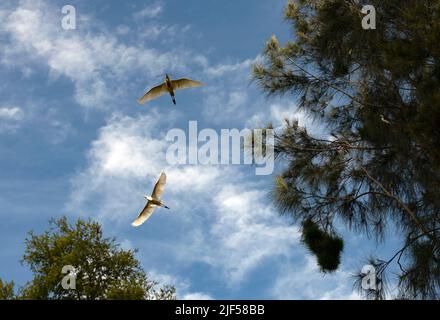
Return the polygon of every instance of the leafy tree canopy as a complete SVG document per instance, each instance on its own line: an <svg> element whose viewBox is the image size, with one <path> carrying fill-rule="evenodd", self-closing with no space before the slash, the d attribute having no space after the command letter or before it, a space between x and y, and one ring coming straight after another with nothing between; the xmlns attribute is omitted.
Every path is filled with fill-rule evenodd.
<svg viewBox="0 0 440 320"><path fill-rule="evenodd" d="M0 300L11 300L15 298L14 287L14 283L12 282L3 282L1 278L0 281Z"/></svg>
<svg viewBox="0 0 440 320"><path fill-rule="evenodd" d="M286 121L284 128L276 132L275 155L287 165L276 181L273 194L275 203L282 213L289 214L296 220L311 221L331 237L336 237L336 222L341 221L353 229L375 237L379 241L384 240L385 232L391 225L403 238L402 248L389 260L376 260L375 264L383 274L392 261L398 264L399 298L438 298L440 293L440 247L439 242L440 214L440 0L434 0L324 0L297 0L288 2L284 13L287 21L292 27L292 40L281 45L274 35L268 42L264 51L264 61L254 66L254 78L265 93L275 95L292 94L298 97L298 107L312 118L327 134L315 137L295 121ZM363 5L372 5L377 9L376 30L362 29ZM375 298L384 298L383 289L375 294Z"/></svg>
<svg viewBox="0 0 440 320"><path fill-rule="evenodd" d="M31 232L26 240L26 248L23 258L22 263L28 266L34 274L34 278L21 291L20 298L29 299L175 299L175 288L167 286L157 289L156 283L148 279L134 255L134 251L121 249L114 238L107 238L103 237L101 226L95 222L79 219L71 226L65 217L58 220L51 220L49 230L40 235L36 235ZM75 274L75 289L63 289L63 277ZM75 268L72 274L66 270L62 273L64 266L71 266ZM0 295L4 291L0 282ZM70 281L65 282L70 285ZM6 295L10 291L6 290Z"/></svg>

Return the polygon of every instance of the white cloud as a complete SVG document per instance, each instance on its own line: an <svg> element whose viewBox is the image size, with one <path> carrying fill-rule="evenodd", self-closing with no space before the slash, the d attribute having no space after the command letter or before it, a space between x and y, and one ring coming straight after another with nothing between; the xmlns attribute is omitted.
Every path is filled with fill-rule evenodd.
<svg viewBox="0 0 440 320"><path fill-rule="evenodd" d="M218 179L221 177L222 171L208 166L183 166L169 169L169 180L170 187L173 191L180 192L188 191L189 190L199 192L206 190Z"/></svg>
<svg viewBox="0 0 440 320"><path fill-rule="evenodd" d="M298 258L296 266L284 266L276 276L275 282L271 292L274 299L288 300L289 299L308 299L331 300L358 300L362 298L353 290L354 280L350 272L343 270L339 270L332 274L322 274L317 266L315 256L307 255L302 266L298 265L300 260Z"/></svg>
<svg viewBox="0 0 440 320"><path fill-rule="evenodd" d="M186 263L202 262L219 271L220 278L227 279L229 286L236 286L246 279L249 273L265 260L281 255L288 256L297 235L296 227L286 225L267 203L266 192L247 182L237 167L203 166L188 166L170 167L165 160L166 145L160 137L166 135L158 129L162 124L160 114L152 114L137 117L113 116L107 125L101 129L97 140L93 142L88 155L89 164L73 181L72 202L67 206L69 210L80 211L92 202L93 210L102 221L117 222L121 224L130 224L141 204L140 193L152 186L161 171L165 168L168 176L167 189L164 199L178 214L172 216L176 223L188 231L173 239L165 237L160 239L161 245L172 249L172 255L169 259ZM153 249L140 245L148 251ZM201 212L207 213L200 217Z"/></svg>
<svg viewBox="0 0 440 320"><path fill-rule="evenodd" d="M295 103L274 103L265 108L266 110L261 111L251 116L246 122L246 127L252 128L265 127L270 121L275 128L279 127L283 125L285 119L292 120L298 120L300 126L310 126L310 122L304 112L299 111Z"/></svg>
<svg viewBox="0 0 440 320"><path fill-rule="evenodd" d="M120 25L118 26L117 26L116 30L117 34L121 35L125 35L129 33L131 28L126 25Z"/></svg>
<svg viewBox="0 0 440 320"><path fill-rule="evenodd" d="M191 289L191 285L189 280L180 278L180 277L168 274L165 274L156 270L152 270L147 273L148 277L153 280L157 283L157 287L161 287L165 285L170 285L175 287L177 292L177 298L181 300L214 300L211 294L204 292L193 292L189 289Z"/></svg>
<svg viewBox="0 0 440 320"><path fill-rule="evenodd" d="M122 249L127 250L135 250L135 247L131 241L127 239L123 239L125 240L120 241L120 245Z"/></svg>
<svg viewBox="0 0 440 320"><path fill-rule="evenodd" d="M217 240L216 246L221 247L213 257L213 263L220 263L226 279L230 280L230 285L234 286L244 280L250 271L267 259L279 256L289 257L294 250L293 245L298 239L298 231L296 227L287 225L278 216L271 206L267 202L267 192L252 187L242 183L234 183L233 177L229 183L223 186L213 200L216 207L216 219L211 228L211 233Z"/></svg>
<svg viewBox="0 0 440 320"><path fill-rule="evenodd" d="M21 107L0 107L0 133L14 133L20 128L21 124L24 119L24 113Z"/></svg>
<svg viewBox="0 0 440 320"><path fill-rule="evenodd" d="M218 124L232 119L241 121L254 112L254 101L250 101L249 97L250 89L249 91L250 72L248 60L235 66L227 66L217 67L217 71L213 71L209 64L204 66L205 73L209 75L216 75L210 81L209 86L204 89L204 103L203 116L213 122ZM201 60L202 65L209 62ZM231 71L226 72L225 70Z"/></svg>
<svg viewBox="0 0 440 320"><path fill-rule="evenodd" d="M75 99L80 105L88 107L105 108L118 98L125 94L134 74L142 74L148 77L153 78L163 74L166 70L184 70L186 65L185 59L192 56L182 52L178 55L171 52L162 52L152 47L126 45L104 29L92 24L92 19L83 19L81 30L69 31L63 31L60 26L60 19L55 8L47 5L45 1L21 1L19 6L12 10L1 10L3 18L0 27L0 35L5 34L12 40L0 49L0 60L3 64L20 66L35 62L43 62L49 69L51 77L55 79L60 76L68 77L75 85ZM159 12L161 7L157 5L152 12Z"/></svg>
<svg viewBox="0 0 440 320"><path fill-rule="evenodd" d="M241 86L238 90L231 88L224 88L216 86L210 86L206 91L205 101L204 102L205 108L203 112L204 117L216 123L220 123L231 117L238 119L244 118L248 112L245 108L247 107L248 93Z"/></svg>
<svg viewBox="0 0 440 320"><path fill-rule="evenodd" d="M211 66L207 60L200 61L205 73L211 78L209 87L205 89L204 108L203 113L204 117L215 123L235 122L244 124L244 127L251 128L265 127L270 121L277 129L285 124L284 120L298 120L300 126L305 127L313 134L317 134L321 135L323 131L318 122L315 123L312 118L303 111L299 110L295 101L290 97L286 99L282 97L271 97L270 100L259 92L255 90L255 86L251 86L251 69L252 65L261 61L261 55L251 59L246 59L233 64L219 64L215 66Z"/></svg>
<svg viewBox="0 0 440 320"><path fill-rule="evenodd" d="M176 41L177 37L181 37L187 32L192 29L190 25L183 26L175 25L159 25L156 23L149 23L138 27L137 35L144 40L152 41L155 40L159 40L163 43L168 44Z"/></svg>
<svg viewBox="0 0 440 320"><path fill-rule="evenodd" d="M103 218L129 219L129 214L135 210L133 206L129 206L133 211L129 210L125 207L128 200L134 203L133 199L138 199L143 189L136 189L137 185L133 181L140 183L140 181L154 181L163 168L164 162L161 156L165 147L164 139L156 139L152 137L151 133L157 130L159 124L152 115L141 116L135 120L130 117L114 114L110 119L108 125L100 129L98 139L93 142L87 156L89 164L87 169L73 179L73 192L68 206L70 210L80 209L86 201L95 195L102 195L102 207L100 211Z"/></svg>
<svg viewBox="0 0 440 320"><path fill-rule="evenodd" d="M264 127L270 122L276 127L282 126L286 118L290 120L295 119L299 121L299 125L315 130L316 126L306 114L305 112L299 111L295 102L280 98L273 99L276 101L270 101L251 85L251 66L261 60L260 55L255 58L243 60L234 64L220 64L214 67L210 66L208 61L202 61L204 69L204 73L211 78L210 86L205 89L204 108L203 113L204 117L216 123L221 123L233 121L241 122L245 127L249 128Z"/></svg>
<svg viewBox="0 0 440 320"><path fill-rule="evenodd" d="M62 117L57 109L46 105L42 106L37 103L30 102L24 107L20 107L16 106L12 107L0 107L0 133L15 133L22 128L31 125L49 142L53 144L58 144L63 142L73 130L71 123Z"/></svg>
<svg viewBox="0 0 440 320"><path fill-rule="evenodd" d="M13 120L17 121L22 119L23 117L23 112L21 108L19 107L0 107L0 120Z"/></svg>
<svg viewBox="0 0 440 320"><path fill-rule="evenodd" d="M151 18L155 18L159 16L162 12L163 11L163 7L161 3L157 2L147 6L143 9L139 11L134 14L135 19Z"/></svg>
<svg viewBox="0 0 440 320"><path fill-rule="evenodd" d="M65 141L65 140L73 130L71 124L68 122L63 121L55 118L51 119L49 118L47 123L48 127L46 127L46 131L48 136L49 142L53 144L59 144Z"/></svg>
<svg viewBox="0 0 440 320"><path fill-rule="evenodd" d="M221 64L214 66L206 68L205 73L210 76L215 77L219 77L223 76L228 73L235 73L245 71L247 72L250 71L252 65L260 60L260 56L256 57L258 58L252 59L247 59L243 61L235 63L236 64Z"/></svg>
<svg viewBox="0 0 440 320"><path fill-rule="evenodd" d="M133 123L129 117L118 117L113 120L110 125L102 129L100 133L101 139L92 144L92 149L89 155L94 163L100 166L93 169L98 170L103 174L121 177L141 177L157 173L158 169L158 163L163 162L159 156L165 145L164 141L154 139L149 135L141 135L147 126L149 132L155 125L151 117L145 116L139 122Z"/></svg>
<svg viewBox="0 0 440 320"><path fill-rule="evenodd" d="M211 295L204 293L199 292L195 292L193 293L188 293L182 296L181 300L214 300L214 299Z"/></svg>

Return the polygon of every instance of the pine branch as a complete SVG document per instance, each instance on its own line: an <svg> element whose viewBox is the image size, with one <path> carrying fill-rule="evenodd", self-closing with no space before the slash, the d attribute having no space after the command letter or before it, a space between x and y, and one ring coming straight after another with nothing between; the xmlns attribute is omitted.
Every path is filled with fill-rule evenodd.
<svg viewBox="0 0 440 320"><path fill-rule="evenodd" d="M365 174L369 180L370 180L380 187L383 191L386 196L395 200L399 205L410 217L419 227L423 233L423 235L425 235L429 237L434 243L437 241L436 238L432 237L430 233L420 221L412 210L396 196L394 195L385 188L378 180L371 176L365 168L361 165L361 169Z"/></svg>

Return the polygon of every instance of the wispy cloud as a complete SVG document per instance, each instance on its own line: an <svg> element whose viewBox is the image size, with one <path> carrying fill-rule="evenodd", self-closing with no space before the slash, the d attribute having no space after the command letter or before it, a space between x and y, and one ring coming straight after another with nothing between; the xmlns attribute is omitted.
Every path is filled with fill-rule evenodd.
<svg viewBox="0 0 440 320"><path fill-rule="evenodd" d="M272 298L285 300L294 299L308 299L331 300L359 300L360 296L353 290L353 278L350 272L343 270L339 270L335 273L331 274L323 274L319 272L315 257L306 255L305 259L297 259L295 266L289 265L285 265L276 276L275 282L271 292Z"/></svg>
<svg viewBox="0 0 440 320"><path fill-rule="evenodd" d="M157 240L173 249L167 258L172 260L174 264L203 262L218 271L221 278L227 280L230 286L236 286L246 279L249 273L267 259L282 255L288 256L297 233L295 227L286 225L266 203L267 194L252 183L247 181L237 168L231 167L199 166L188 166L170 167L165 160L166 145L158 137L164 136L158 129L160 125L160 114L136 117L114 116L106 126L101 129L98 139L92 143L88 156L89 164L73 181L72 201L67 208L85 208L93 198L93 210L102 221L112 221L128 225L135 216L141 201L139 194L154 182L161 170L165 168L168 176L166 201L180 213L172 217L183 230L172 239L164 236ZM150 252L153 248L142 245L143 250ZM206 212L206 216L200 216L200 212ZM187 237L190 232L194 237Z"/></svg>
<svg viewBox="0 0 440 320"><path fill-rule="evenodd" d="M182 296L181 297L182 300L214 300L214 298L210 295L205 293L195 292L193 293L189 293L185 294Z"/></svg>
<svg viewBox="0 0 440 320"><path fill-rule="evenodd" d="M158 287L166 285L171 285L175 287L177 292L177 298L183 300L211 300L215 299L208 293L204 292L197 292L191 291L191 282L187 279L183 279L179 277L174 275L166 274L160 272L156 270L152 270L148 272L148 276L156 282Z"/></svg>
<svg viewBox="0 0 440 320"><path fill-rule="evenodd" d="M237 184L231 179L228 184L224 185L214 200L216 208L216 220L211 230L211 234L216 236L220 249L216 255L214 264L221 263L221 267L225 273L225 278L229 280L229 284L233 286L246 279L248 273L261 263L271 258L279 256L289 257L294 249L292 245L298 238L298 232L296 227L285 225L270 206L266 204L267 193L242 183Z"/></svg>
<svg viewBox="0 0 440 320"><path fill-rule="evenodd" d="M276 102L268 105L265 109L250 116L246 122L246 126L252 128L261 128L266 126L270 121L275 129L284 125L286 119L290 121L297 120L300 126L307 127L312 127L312 123L305 113L298 110L296 103L291 102L289 103L284 102L283 104Z"/></svg>
<svg viewBox="0 0 440 320"><path fill-rule="evenodd" d="M163 10L163 4L159 2L156 2L145 7L141 10L135 13L134 14L135 19L154 18L158 17L162 12Z"/></svg>
<svg viewBox="0 0 440 320"><path fill-rule="evenodd" d="M24 118L24 113L21 107L0 107L0 133L12 133L16 132L19 128Z"/></svg>
<svg viewBox="0 0 440 320"><path fill-rule="evenodd" d="M248 75L251 67L254 63L258 62L261 58L262 57L258 56L254 59L246 59L246 60L231 64L224 63L213 66L209 66L205 71L207 75L214 77L219 77L223 76L228 73L235 73L243 71L246 71Z"/></svg>
<svg viewBox="0 0 440 320"><path fill-rule="evenodd" d="M244 61L233 64L223 64L212 67L207 60L200 60L204 67L204 74L210 78L210 83L209 87L205 88L204 105L203 116L211 121L215 123L221 123L232 119L241 121L243 123L245 118L254 112L254 101L249 100L250 68L254 59L247 59Z"/></svg>
<svg viewBox="0 0 440 320"><path fill-rule="evenodd" d="M63 31L60 26L60 19L53 7L48 6L44 1L21 1L17 8L0 11L3 17L0 27L0 33L8 36L11 41L0 49L1 62L9 66L33 63L45 63L49 69L52 78L63 76L71 80L75 86L75 99L81 105L87 107L106 108L127 91L127 84L134 74L143 74L148 77L153 78L163 74L165 70L180 70L185 68L184 52L177 55L170 52L163 52L153 47L137 46L132 46L125 44L104 29L92 23L92 19L83 19L83 24L78 30L70 31ZM150 11L156 14L160 12L161 6L157 5Z"/></svg>
<svg viewBox="0 0 440 320"><path fill-rule="evenodd" d="M12 120L17 121L22 119L23 117L23 112L21 108L19 107L0 107L0 120Z"/></svg>

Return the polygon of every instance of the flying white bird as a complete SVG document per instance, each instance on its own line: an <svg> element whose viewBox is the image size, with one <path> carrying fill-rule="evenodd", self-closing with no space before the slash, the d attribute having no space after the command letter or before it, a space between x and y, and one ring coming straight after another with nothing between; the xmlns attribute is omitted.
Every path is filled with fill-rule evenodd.
<svg viewBox="0 0 440 320"><path fill-rule="evenodd" d="M137 218L133 221L132 226L137 227L143 224L152 214L156 207L162 207L167 209L171 209L164 204L160 198L164 191L166 180L166 175L163 171L156 183L151 196L144 195L144 197L147 201L147 203L142 211Z"/></svg>
<svg viewBox="0 0 440 320"><path fill-rule="evenodd" d="M195 81L190 79L184 78L176 80L171 80L167 73L163 84L161 84L151 89L142 97L138 101L139 104L143 104L147 101L152 100L166 93L169 93L172 99L174 104L176 105L175 95L174 91L176 90L190 88L203 86L203 82Z"/></svg>

